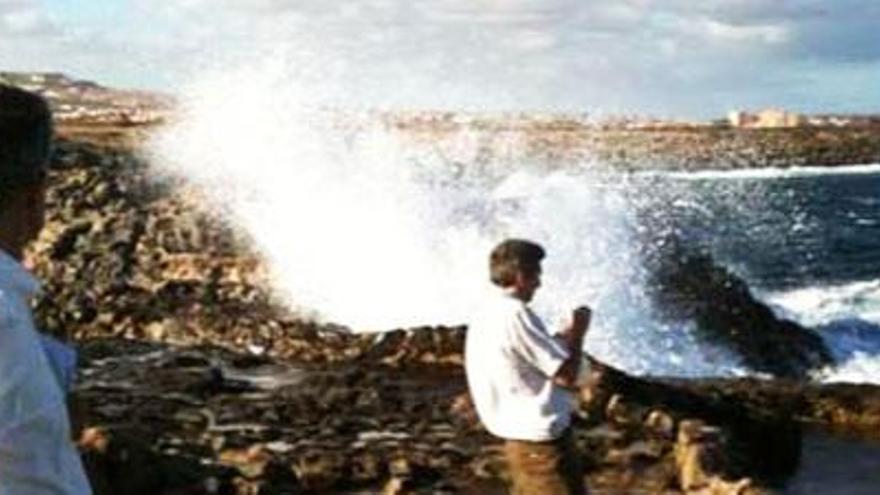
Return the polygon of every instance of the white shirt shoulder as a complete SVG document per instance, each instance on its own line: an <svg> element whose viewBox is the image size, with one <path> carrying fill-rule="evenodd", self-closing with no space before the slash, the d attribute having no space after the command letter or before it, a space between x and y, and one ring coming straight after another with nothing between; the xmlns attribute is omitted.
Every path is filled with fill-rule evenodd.
<svg viewBox="0 0 880 495"><path fill-rule="evenodd" d="M45 355L33 322L28 302L40 286L15 260L0 251L0 495L88 495L91 491L78 454L72 442L64 395Z"/></svg>

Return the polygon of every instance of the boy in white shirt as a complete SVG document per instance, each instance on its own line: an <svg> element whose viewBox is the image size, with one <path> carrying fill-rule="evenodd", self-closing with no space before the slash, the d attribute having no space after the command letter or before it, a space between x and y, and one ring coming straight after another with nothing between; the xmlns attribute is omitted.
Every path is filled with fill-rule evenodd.
<svg viewBox="0 0 880 495"><path fill-rule="evenodd" d="M494 248L490 256L490 278L499 290L469 326L466 343L465 362L469 388L479 417L490 433L505 440L505 452L513 483L513 493L520 495L580 495L586 492L580 460L574 448L570 427L572 408L571 390L575 388L581 362L583 339L591 318L591 310L585 306L574 309L570 324L557 336L551 336L542 322L527 305L540 285L541 261L546 255L542 247L530 241L509 238Z"/></svg>
<svg viewBox="0 0 880 495"><path fill-rule="evenodd" d="M78 454L72 442L63 386L66 378L54 371L49 358L54 349L45 349L34 326L29 302L39 289L39 283L20 264L24 247L40 233L44 223L46 165L49 158L52 128L49 108L41 97L0 84L0 495L88 495L91 491Z"/></svg>

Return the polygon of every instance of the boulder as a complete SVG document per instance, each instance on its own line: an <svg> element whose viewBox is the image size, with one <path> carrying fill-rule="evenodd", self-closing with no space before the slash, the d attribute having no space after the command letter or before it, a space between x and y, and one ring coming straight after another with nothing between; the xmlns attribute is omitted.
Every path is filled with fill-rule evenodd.
<svg viewBox="0 0 880 495"><path fill-rule="evenodd" d="M701 337L734 351L748 367L756 371L778 377L793 378L805 378L810 371L832 363L832 357L822 338L815 332L794 322L777 317L767 305L754 297L745 281L715 261L710 254L685 245L678 237L671 235L661 242L652 244L659 247L647 257L650 276L648 285L658 317L667 321L693 323Z"/></svg>

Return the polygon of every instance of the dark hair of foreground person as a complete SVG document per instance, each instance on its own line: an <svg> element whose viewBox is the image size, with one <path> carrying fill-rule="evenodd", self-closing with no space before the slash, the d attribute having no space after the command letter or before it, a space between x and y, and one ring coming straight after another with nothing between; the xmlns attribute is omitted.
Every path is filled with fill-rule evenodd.
<svg viewBox="0 0 880 495"><path fill-rule="evenodd" d="M45 167L51 153L52 120L48 105L43 98L19 89L8 86L0 85L0 193L9 193L16 189L42 182L45 176Z"/></svg>
<svg viewBox="0 0 880 495"><path fill-rule="evenodd" d="M531 241L520 239L507 239L496 246L490 254L490 280L499 287L507 287L514 284L517 273L522 273L528 275L535 275L540 269L540 264L545 256L545 251L541 246Z"/></svg>

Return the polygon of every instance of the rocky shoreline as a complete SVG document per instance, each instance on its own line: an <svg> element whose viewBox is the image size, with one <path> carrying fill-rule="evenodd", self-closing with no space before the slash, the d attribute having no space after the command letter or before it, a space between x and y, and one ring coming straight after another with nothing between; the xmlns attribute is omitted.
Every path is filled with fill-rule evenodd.
<svg viewBox="0 0 880 495"><path fill-rule="evenodd" d="M581 164L620 171L660 170L667 171L728 170L774 167L778 168L852 165L880 163L880 125L841 127L810 126L772 129L744 129L719 126L674 126L637 129L598 128L579 125L559 126L532 126L508 128L502 124L473 128L462 126L412 126L399 129L401 134L416 143L429 144L436 152L453 154L460 146L454 137L464 131L477 144L476 163L499 156L511 162L533 161L563 167ZM448 149L442 144L449 141Z"/></svg>
<svg viewBox="0 0 880 495"><path fill-rule="evenodd" d="M664 170L741 169L774 167L780 168L816 166L830 167L844 165L880 163L880 128L805 128L784 129L706 129L671 131L647 131L611 133L605 136L598 148L597 158L615 168L636 170L658 166Z"/></svg>
<svg viewBox="0 0 880 495"><path fill-rule="evenodd" d="M790 127L732 127L728 121L680 121L632 116L610 116L594 119L581 114L515 113L465 113L438 111L383 112L375 110L368 125L379 124L417 142L429 144L434 151L447 154L452 162L461 146L460 134L476 144L476 161L499 156L506 161L538 160L566 166L573 163L587 163L619 170L673 170L732 169L804 166L831 166L880 163L880 115L814 115L813 121ZM59 73L0 72L0 83L12 84L44 95L50 102L59 124L82 133L103 129L115 130L174 122L178 104L172 96L159 93L115 89ZM364 124L362 117L341 111L335 117L343 127ZM444 139L458 137L449 148L443 148Z"/></svg>
<svg viewBox="0 0 880 495"><path fill-rule="evenodd" d="M481 429L471 410L461 368L406 361L391 366L366 360L317 365L261 357L212 346L178 347L140 341L95 339L83 343L83 377L74 397L76 416L82 428L79 442L98 493L156 494L413 493L505 493L506 472L498 441ZM783 494L785 481L796 472L802 457L802 429L807 426L875 438L880 409L880 391L875 387L842 385L820 386L788 381L734 380L680 381L639 379L597 364L591 382L581 390L575 437L585 456L591 494Z"/></svg>
<svg viewBox="0 0 880 495"><path fill-rule="evenodd" d="M83 376L72 398L78 440L98 494L504 493L505 472L498 445L474 420L460 367L465 328L403 329L383 334L351 334L337 327L303 321L276 304L265 284L265 268L243 239L220 220L194 208L192 192L170 179L157 180L137 156L135 136L111 134L68 135L60 141L50 174L49 215L46 231L26 257L46 284L36 312L41 327L80 344ZM768 372L790 380L680 381L637 378L596 362L591 381L582 389L575 437L584 450L593 494L778 493L800 463L803 427L845 432L870 440L880 420L880 391L874 386L812 385L802 380L809 367L825 359L815 339L767 313L731 275L701 257L679 257L661 276L665 290L656 296L683 303L674 309L702 318L714 338L748 349L739 331L718 325L735 313L740 324L768 332L777 329L788 336L765 348L785 348L786 355L763 351L750 357ZM709 294L723 303L715 313L687 304Z"/></svg>

